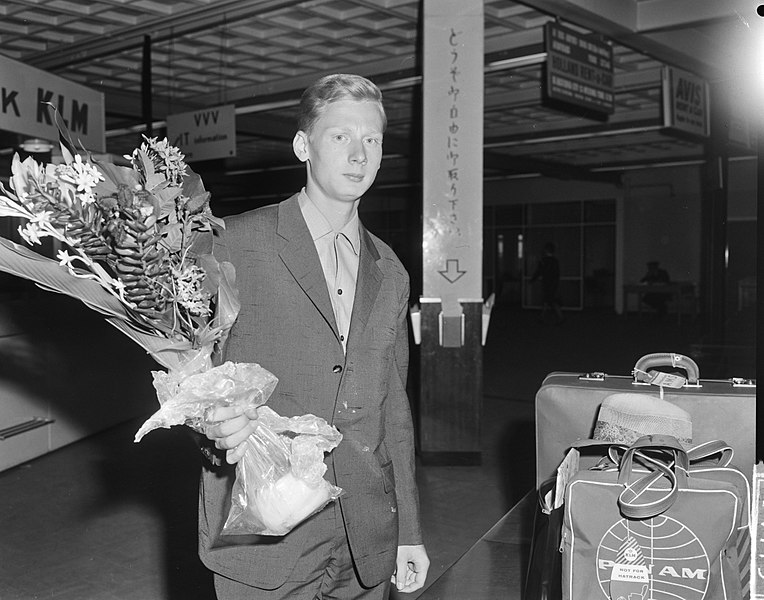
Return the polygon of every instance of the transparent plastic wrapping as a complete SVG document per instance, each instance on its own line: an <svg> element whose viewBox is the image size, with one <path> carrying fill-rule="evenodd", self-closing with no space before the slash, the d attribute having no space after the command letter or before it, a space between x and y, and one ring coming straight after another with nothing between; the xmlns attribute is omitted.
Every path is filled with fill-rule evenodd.
<svg viewBox="0 0 764 600"><path fill-rule="evenodd" d="M154 379L153 383L161 408L145 422L135 435L135 442L140 441L143 436L154 429L184 424L204 434L204 420L207 411L217 406L241 405L245 409L253 409L265 403L272 393L278 381L274 375L256 363L235 363L228 361L216 367L191 374L186 370L152 371Z"/></svg>
<svg viewBox="0 0 764 600"><path fill-rule="evenodd" d="M338 430L319 417L310 414L292 418L282 417L268 407L263 406L258 409L258 426L247 441L247 452L237 465L236 478L232 491L231 510L222 531L223 535L245 534L284 535L305 519L314 514L341 495L342 490L324 479L325 470L324 453L333 450L343 438Z"/></svg>
<svg viewBox="0 0 764 600"><path fill-rule="evenodd" d="M209 410L218 406L240 406L245 410L257 409L258 425L246 442L247 450L237 465L229 515L221 533L225 535L284 535L305 519L320 510L343 492L323 478L325 473L324 453L332 451L340 442L343 436L323 419L310 414L294 417L283 417L264 405L279 382L273 374L256 364L228 362L199 372L199 365L190 362L187 369L152 372L160 409L145 422L136 434L135 442L154 429L184 424L204 434L205 418Z"/></svg>

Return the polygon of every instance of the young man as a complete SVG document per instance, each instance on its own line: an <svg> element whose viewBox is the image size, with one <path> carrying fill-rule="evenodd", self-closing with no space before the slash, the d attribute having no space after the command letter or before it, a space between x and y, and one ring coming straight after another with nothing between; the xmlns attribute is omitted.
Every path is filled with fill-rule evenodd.
<svg viewBox="0 0 764 600"><path fill-rule="evenodd" d="M227 344L225 359L240 362L257 362L275 374L280 382L267 404L285 417L313 413L337 427L344 439L326 458L328 479L345 490L341 497L282 537L247 540L246 544L218 536L229 508L233 468L203 470L200 506L200 556L214 573L216 590L220 599L387 599L392 581L401 592L421 589L430 563L422 542L414 467L413 429L406 389L408 358L407 316L409 291L408 274L391 249L361 225L357 211L360 199L373 183L380 164L386 118L377 86L355 75L330 75L319 80L304 92L293 147L297 158L306 164L307 178L304 189L286 201L227 219L226 231L215 252L235 265L242 308ZM242 457L243 443L252 430L255 415L238 414L231 408L218 408L210 417L207 435L233 465Z"/></svg>

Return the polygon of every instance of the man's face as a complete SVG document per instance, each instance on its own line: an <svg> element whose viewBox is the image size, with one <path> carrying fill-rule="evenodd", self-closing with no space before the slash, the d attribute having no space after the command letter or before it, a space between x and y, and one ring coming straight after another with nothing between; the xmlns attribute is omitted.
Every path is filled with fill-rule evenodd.
<svg viewBox="0 0 764 600"><path fill-rule="evenodd" d="M372 184L380 165L382 156L383 120L379 104L372 101L340 100L327 105L309 134L298 132L293 143L295 153L300 160L308 163L306 190L310 198L316 202L331 201L353 202L362 196Z"/></svg>

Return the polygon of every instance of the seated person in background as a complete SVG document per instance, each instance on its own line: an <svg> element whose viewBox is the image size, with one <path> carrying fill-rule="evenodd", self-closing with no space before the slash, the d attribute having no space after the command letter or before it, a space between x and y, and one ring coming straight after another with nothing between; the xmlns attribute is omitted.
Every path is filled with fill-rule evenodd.
<svg viewBox="0 0 764 600"><path fill-rule="evenodd" d="M651 261L646 264L648 268L647 272L640 281L645 284L658 286L662 284L666 284L670 282L669 275L665 269L660 268L658 261ZM661 316L666 314L667 310L667 303L670 298L670 294L649 292L642 296L642 301L656 311Z"/></svg>

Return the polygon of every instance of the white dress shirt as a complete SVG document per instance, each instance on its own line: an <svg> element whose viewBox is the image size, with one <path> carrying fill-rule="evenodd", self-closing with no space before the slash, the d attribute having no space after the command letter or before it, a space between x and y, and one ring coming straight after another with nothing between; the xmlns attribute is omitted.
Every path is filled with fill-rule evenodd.
<svg viewBox="0 0 764 600"><path fill-rule="evenodd" d="M358 215L356 211L346 225L339 231L334 231L328 220L311 200L303 187L298 198L299 205L313 240L322 266L342 345L345 351L348 336L358 273L360 240Z"/></svg>

